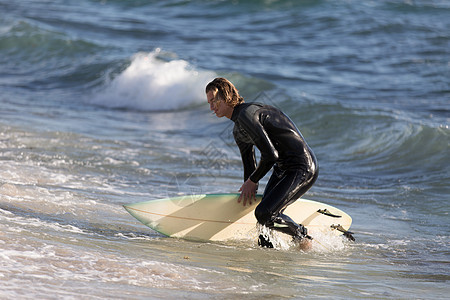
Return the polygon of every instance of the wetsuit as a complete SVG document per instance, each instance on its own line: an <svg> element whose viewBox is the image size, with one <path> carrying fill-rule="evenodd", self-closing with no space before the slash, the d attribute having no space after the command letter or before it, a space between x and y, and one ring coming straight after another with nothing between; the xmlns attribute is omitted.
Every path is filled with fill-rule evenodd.
<svg viewBox="0 0 450 300"><path fill-rule="evenodd" d="M244 103L236 106L233 111L231 120L235 122L233 134L241 153L244 169L244 181L249 179L257 184L273 166L274 170L267 184L261 201L255 210L255 215L259 223L268 227L300 238L308 234L306 229L287 216L283 214L284 209L308 191L318 177L318 166L315 156L294 124L285 114L275 107L254 103ZM255 160L254 145L259 149L261 156L258 165Z"/></svg>

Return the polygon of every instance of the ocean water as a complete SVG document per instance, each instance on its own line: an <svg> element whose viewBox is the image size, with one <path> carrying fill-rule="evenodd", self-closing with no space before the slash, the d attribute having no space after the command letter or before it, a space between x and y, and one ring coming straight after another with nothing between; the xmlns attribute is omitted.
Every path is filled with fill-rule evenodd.
<svg viewBox="0 0 450 300"><path fill-rule="evenodd" d="M0 298L5 299L270 299L300 298L345 299L446 299L450 292L450 214L450 2L442 0L318 1L271 0L221 1L19 0L0 0ZM254 240L205 243L166 238L139 223L122 208L123 204L192 193L237 192L242 182L242 169L239 154L230 136L231 122L211 115L204 93L205 84L218 75L233 81L247 101L258 101L278 106L293 119L318 157L321 176L305 197L341 208L353 217L354 244L339 237L322 236L309 252L293 248L260 249Z"/></svg>

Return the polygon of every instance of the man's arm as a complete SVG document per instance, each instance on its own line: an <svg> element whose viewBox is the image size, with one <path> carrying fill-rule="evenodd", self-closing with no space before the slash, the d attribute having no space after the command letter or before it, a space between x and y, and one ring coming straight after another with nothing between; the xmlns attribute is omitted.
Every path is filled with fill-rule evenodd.
<svg viewBox="0 0 450 300"><path fill-rule="evenodd" d="M246 206L247 200L251 204L256 197L256 192L258 187L258 183L252 182L249 178L254 171L256 167L256 160L255 155L254 148L253 144L244 142L238 137L239 133L235 132L235 140L238 147L240 151L243 164L244 172L244 183L239 190L241 194L238 200L239 204L243 199L243 205Z"/></svg>
<svg viewBox="0 0 450 300"><path fill-rule="evenodd" d="M254 171L256 167L256 160L255 155L254 148L252 144L243 142L236 138L236 142L240 151L241 156L244 170L244 182L247 180Z"/></svg>
<svg viewBox="0 0 450 300"><path fill-rule="evenodd" d="M260 121L260 117L257 111L255 114L246 116L242 120L241 125L244 129L250 136L261 153L261 157L259 162L253 172L249 177L253 182L257 183L272 167L278 158L278 152L273 145L266 131Z"/></svg>

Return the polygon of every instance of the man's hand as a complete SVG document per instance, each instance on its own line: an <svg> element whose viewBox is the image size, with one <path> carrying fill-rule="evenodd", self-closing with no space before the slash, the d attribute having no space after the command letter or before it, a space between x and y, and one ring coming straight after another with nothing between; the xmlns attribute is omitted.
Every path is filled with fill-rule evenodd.
<svg viewBox="0 0 450 300"><path fill-rule="evenodd" d="M256 195L257 183L252 182L249 178L244 183L239 190L240 193L241 191L241 195L239 196L238 203L240 203L243 199L243 205L245 206L248 200L250 205L252 204L252 200L256 200L255 193Z"/></svg>

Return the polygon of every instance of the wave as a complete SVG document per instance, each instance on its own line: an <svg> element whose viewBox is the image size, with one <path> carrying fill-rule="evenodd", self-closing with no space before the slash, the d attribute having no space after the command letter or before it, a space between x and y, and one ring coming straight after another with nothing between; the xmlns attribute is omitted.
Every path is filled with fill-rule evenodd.
<svg viewBox="0 0 450 300"><path fill-rule="evenodd" d="M91 98L90 103L112 108L132 109L150 111L161 111L183 109L201 103L205 101L204 89L207 83L214 78L215 73L210 71L198 70L194 68L186 61L181 59L168 61L163 60L160 56L161 50L157 49L149 53L140 52L132 57L130 65L113 79L107 79L106 85Z"/></svg>
<svg viewBox="0 0 450 300"><path fill-rule="evenodd" d="M51 29L46 26L38 25L28 21L16 21L11 24L2 24L0 31L0 50L6 62L14 58L16 62L33 63L39 63L43 60L51 60L59 57L68 58L83 57L87 54L103 48L95 44L81 39L73 38L64 33Z"/></svg>
<svg viewBox="0 0 450 300"><path fill-rule="evenodd" d="M80 38L76 38L45 25L25 20L18 20L10 22L4 20L0 25L0 62L2 66L0 73L3 77L3 84L34 90L45 90L57 88L78 87L83 86L95 80L100 67L92 67L93 56L105 47Z"/></svg>
<svg viewBox="0 0 450 300"><path fill-rule="evenodd" d="M447 126L443 124L438 126L434 123L419 119L416 115L389 108L377 108L373 106L347 106L341 103L321 103L315 102L308 105L290 105L285 109L297 124L315 152L321 165L321 182L327 186L344 185L359 187L362 185L377 189L381 186L385 188L401 185L412 187L420 186L425 182L440 182L444 179L449 179L450 173L444 166L448 165L449 157L447 150L450 132Z"/></svg>

